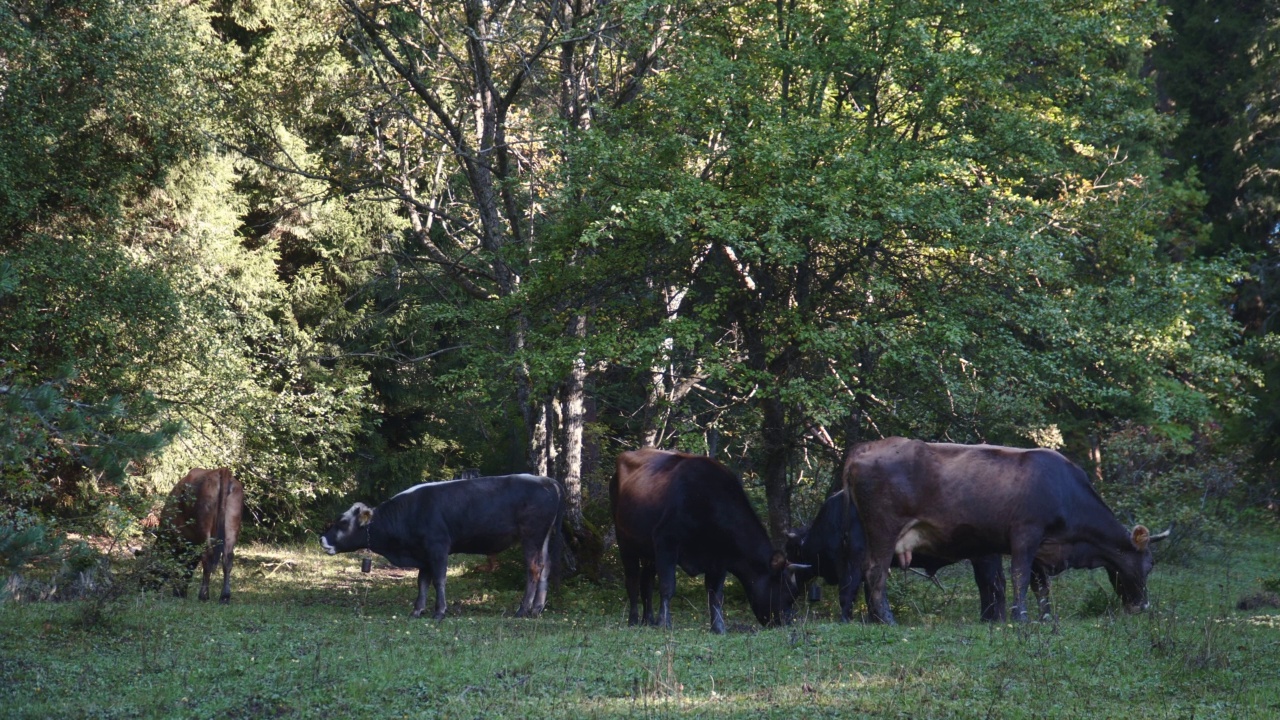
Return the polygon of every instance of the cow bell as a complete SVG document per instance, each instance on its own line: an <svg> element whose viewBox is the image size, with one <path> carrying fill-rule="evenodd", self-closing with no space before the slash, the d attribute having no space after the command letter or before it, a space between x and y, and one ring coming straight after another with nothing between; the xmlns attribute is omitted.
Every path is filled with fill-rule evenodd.
<svg viewBox="0 0 1280 720"><path fill-rule="evenodd" d="M361 572L367 574L371 572L372 564L372 558L369 556L364 556L361 561Z"/></svg>

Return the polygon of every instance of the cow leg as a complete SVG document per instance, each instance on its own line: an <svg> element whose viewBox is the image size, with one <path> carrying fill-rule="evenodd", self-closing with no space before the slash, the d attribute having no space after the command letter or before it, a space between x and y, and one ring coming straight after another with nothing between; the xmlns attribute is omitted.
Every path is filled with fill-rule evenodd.
<svg viewBox="0 0 1280 720"><path fill-rule="evenodd" d="M623 550L619 548L624 574L626 591L628 599L628 626L636 626L639 622L639 606L641 590L641 575L648 570L643 568L638 556L631 552ZM646 597L646 607L648 602Z"/></svg>
<svg viewBox="0 0 1280 720"><path fill-rule="evenodd" d="M220 597L220 603L229 604L231 593L231 574L235 547L238 537L237 529L231 523L227 523L224 535L222 554L223 585Z"/></svg>
<svg viewBox="0 0 1280 720"><path fill-rule="evenodd" d="M640 593L643 605L643 621L645 625L655 626L659 623L654 614L652 600L656 578L656 570L655 563L651 560L641 561L640 581Z"/></svg>
<svg viewBox="0 0 1280 720"><path fill-rule="evenodd" d="M654 563L657 571L657 580L660 603L657 625L668 629L672 627L670 611L670 604L675 592L677 564L673 553L664 553L659 549Z"/></svg>
<svg viewBox="0 0 1280 720"><path fill-rule="evenodd" d="M202 579L198 595L198 599L202 601L207 601L209 596L209 586L211 573L218 563L217 545L213 545L205 549L200 558L200 563L202 570Z"/></svg>
<svg viewBox="0 0 1280 720"><path fill-rule="evenodd" d="M1052 620L1053 614L1050 596L1050 581L1047 573L1042 565L1033 562L1031 573L1031 585L1037 597L1040 617L1041 621Z"/></svg>
<svg viewBox="0 0 1280 720"><path fill-rule="evenodd" d="M711 632L722 635L726 632L723 612L724 586L726 575L724 571L716 572L708 571L705 576L705 580L711 624Z"/></svg>
<svg viewBox="0 0 1280 720"><path fill-rule="evenodd" d="M843 568L839 577L839 600L842 622L849 622L852 618L852 610L859 586L862 580L861 570L850 563Z"/></svg>
<svg viewBox="0 0 1280 720"><path fill-rule="evenodd" d="M524 547L527 574L526 581L526 591L516 615L518 617L530 616L537 617L544 607L547 583L549 534L540 545Z"/></svg>
<svg viewBox="0 0 1280 720"><path fill-rule="evenodd" d="M1006 618L1006 602L1005 591L1006 581L1003 571L1003 557L997 553L972 559L971 563L980 598L980 619L989 622L1003 622Z"/></svg>
<svg viewBox="0 0 1280 720"><path fill-rule="evenodd" d="M418 581L418 594L411 615L412 617L416 618L421 616L425 610L428 591L433 584L434 575L430 568L423 568L419 570Z"/></svg>
<svg viewBox="0 0 1280 720"><path fill-rule="evenodd" d="M539 564L537 559L526 554L526 589L515 615L517 617L524 617L530 615L536 593L537 580L540 574Z"/></svg>
<svg viewBox="0 0 1280 720"><path fill-rule="evenodd" d="M433 618L439 620L445 617L447 609L447 604L445 592L445 588L447 571L447 558L443 558L434 565L435 606Z"/></svg>
<svg viewBox="0 0 1280 720"><path fill-rule="evenodd" d="M433 561L428 563L420 570L418 578L418 593L411 616L416 618L421 616L425 612L429 587L434 585L436 600L433 617L438 620L444 618L447 607L445 596L445 578L447 570L447 557L445 562Z"/></svg>
<svg viewBox="0 0 1280 720"><path fill-rule="evenodd" d="M1035 554L1040 544L1038 536L1034 541L1023 539L1019 542L1013 543L1011 563L1010 567L1014 592L1014 599L1011 614L1013 621L1023 622L1027 620L1026 600Z"/></svg>
<svg viewBox="0 0 1280 720"><path fill-rule="evenodd" d="M897 624L887 600L887 577L894 555L894 548L891 540L890 543L869 544L863 563L863 575L868 613L868 620L874 623Z"/></svg>

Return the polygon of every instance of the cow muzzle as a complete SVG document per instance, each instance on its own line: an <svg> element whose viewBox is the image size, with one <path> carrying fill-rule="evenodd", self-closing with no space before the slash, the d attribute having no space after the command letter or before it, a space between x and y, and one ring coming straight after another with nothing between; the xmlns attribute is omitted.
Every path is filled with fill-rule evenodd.
<svg viewBox="0 0 1280 720"><path fill-rule="evenodd" d="M1125 604L1125 609L1128 614L1136 614L1144 612L1149 609L1150 605L1149 601L1144 600L1139 603L1131 604Z"/></svg>
<svg viewBox="0 0 1280 720"><path fill-rule="evenodd" d="M320 543L327 554L332 556L337 554L337 549L331 545L325 536L321 536Z"/></svg>

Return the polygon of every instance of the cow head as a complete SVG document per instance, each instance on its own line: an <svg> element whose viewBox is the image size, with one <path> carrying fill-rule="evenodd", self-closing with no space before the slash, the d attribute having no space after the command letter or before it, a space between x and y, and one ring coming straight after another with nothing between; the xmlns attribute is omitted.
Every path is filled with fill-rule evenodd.
<svg viewBox="0 0 1280 720"><path fill-rule="evenodd" d="M1115 565L1107 565L1107 570L1112 584L1128 612L1141 612L1149 606L1145 584L1154 564L1152 545L1170 536L1170 529L1154 535L1143 525L1138 525L1133 528L1130 540L1130 546L1121 551Z"/></svg>
<svg viewBox="0 0 1280 720"><path fill-rule="evenodd" d="M356 503L322 532L319 542L330 556L340 552L348 552L369 547L369 527L375 511L362 503Z"/></svg>
<svg viewBox="0 0 1280 720"><path fill-rule="evenodd" d="M810 566L787 562L786 553L776 551L771 558L769 572L758 577L748 588L748 599L754 613L761 624L767 626L776 626L789 623L793 614L794 603L801 589L796 575Z"/></svg>
<svg viewBox="0 0 1280 720"><path fill-rule="evenodd" d="M785 553L787 558L814 562L808 557L809 553L808 547L810 531L810 527L802 527L798 529L789 530L786 534ZM799 589L803 589L817 574L815 566L811 564L796 564L792 563L794 581ZM809 601L814 602L821 600L821 585L815 584L809 587Z"/></svg>

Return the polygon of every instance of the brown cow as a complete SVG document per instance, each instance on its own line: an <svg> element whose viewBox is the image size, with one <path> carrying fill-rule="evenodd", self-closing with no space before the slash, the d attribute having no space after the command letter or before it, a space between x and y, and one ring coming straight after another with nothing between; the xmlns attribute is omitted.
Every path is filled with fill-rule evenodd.
<svg viewBox="0 0 1280 720"><path fill-rule="evenodd" d="M726 631L723 610L724 586L727 574L734 574L742 584L754 614L762 625L779 625L788 620L797 590L795 574L804 567L787 563L784 553L775 551L737 476L712 458L647 448L619 454L610 488L611 505L629 601L629 625L639 623L638 603L644 602L644 623L671 628L670 603L675 591L677 566L693 577L704 573L712 631L721 635ZM654 618L651 602L655 574L661 602L658 617Z"/></svg>
<svg viewBox="0 0 1280 720"><path fill-rule="evenodd" d="M235 545L241 528L244 497L243 487L227 468L211 469L194 468L176 484L168 496L160 518L156 544L158 560L178 563L179 571L173 587L175 596L185 597L197 561L203 565L203 577L198 598L208 600L210 574L220 561L223 569L223 587L219 602L228 603L230 599L230 577ZM171 574L160 570L160 575L165 578Z"/></svg>
<svg viewBox="0 0 1280 720"><path fill-rule="evenodd" d="M1012 615L1017 620L1026 620L1026 594L1037 564L1036 583L1043 607L1047 598L1047 576L1071 568L1105 568L1126 609L1136 611L1147 607L1146 581L1153 565L1151 544L1169 534L1152 535L1142 524L1127 530L1102 500L1081 468L1053 450L924 442L897 437L858 445L849 452L844 467L844 485L863 522L868 543L863 566L869 614L874 621L894 622L885 594L885 578L895 554L902 568L910 566L914 555L925 553L948 562L996 554L1010 554L1014 596Z"/></svg>

